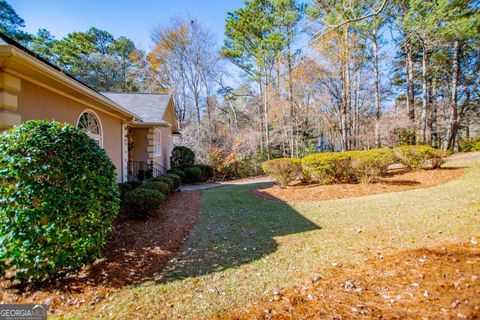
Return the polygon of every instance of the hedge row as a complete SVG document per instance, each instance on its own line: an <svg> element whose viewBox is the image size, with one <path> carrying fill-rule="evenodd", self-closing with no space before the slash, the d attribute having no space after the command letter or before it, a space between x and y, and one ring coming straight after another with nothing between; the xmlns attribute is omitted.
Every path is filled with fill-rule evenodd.
<svg viewBox="0 0 480 320"><path fill-rule="evenodd" d="M419 169L425 167L428 163L434 168L438 168L443 164L448 153L444 151L437 150L428 146L403 146L392 149L377 149L361 151L335 152L318 153L307 156L302 159L294 159L286 158L276 159L264 162L262 166L264 171L278 181L279 185L283 188L295 180L298 179L308 182L313 180L322 184L341 183L349 182L358 183L367 183L373 181L385 173L390 165L396 163L400 163L410 170Z"/></svg>
<svg viewBox="0 0 480 320"><path fill-rule="evenodd" d="M119 184L121 195L123 212L125 213L127 217L134 219L145 219L156 213L170 194L180 186L181 182L181 177L170 172L164 175L150 179L144 183L140 182L127 182Z"/></svg>

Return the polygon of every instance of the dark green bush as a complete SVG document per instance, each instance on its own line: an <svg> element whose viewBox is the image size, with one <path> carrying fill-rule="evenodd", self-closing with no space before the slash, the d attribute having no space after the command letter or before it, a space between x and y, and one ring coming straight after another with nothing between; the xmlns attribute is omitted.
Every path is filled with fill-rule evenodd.
<svg viewBox="0 0 480 320"><path fill-rule="evenodd" d="M148 182L142 186L142 188L147 189L151 189L159 191L163 194L165 195L169 195L173 190L171 186L167 183L163 181L156 181L150 182L151 181Z"/></svg>
<svg viewBox="0 0 480 320"><path fill-rule="evenodd" d="M426 166L428 160L435 158L437 154L437 150L433 147L422 145L411 145L407 146L402 146L394 148L394 151L398 161L405 166L408 170L416 169L420 169Z"/></svg>
<svg viewBox="0 0 480 320"><path fill-rule="evenodd" d="M276 180L281 188L285 188L288 184L292 182L301 176L301 159L281 158L267 161L262 164L262 168L264 172Z"/></svg>
<svg viewBox="0 0 480 320"><path fill-rule="evenodd" d="M127 181L129 182L118 183L119 188L120 192L120 197L123 201L123 199L126 193L135 189L142 185L142 182L138 181Z"/></svg>
<svg viewBox="0 0 480 320"><path fill-rule="evenodd" d="M200 182L202 180L203 174L203 170L196 166L190 166L192 167L188 167L183 170L185 175L185 182L188 183Z"/></svg>
<svg viewBox="0 0 480 320"><path fill-rule="evenodd" d="M98 258L111 231L113 218L117 215L119 208L119 190L116 182L115 167L103 149L85 134L71 125L45 121L29 121L0 135L0 276L4 276L6 271L12 271L10 279L38 281L62 271L73 270Z"/></svg>
<svg viewBox="0 0 480 320"><path fill-rule="evenodd" d="M161 175L163 176L156 177L149 180L149 182L162 182L168 185L171 191L171 192L176 189L175 184L175 183L172 178L165 175Z"/></svg>
<svg viewBox="0 0 480 320"><path fill-rule="evenodd" d="M178 176L179 177L180 177L182 183L184 181L185 177L185 176L184 172L180 169L171 169L167 171L167 174L173 174Z"/></svg>
<svg viewBox="0 0 480 320"><path fill-rule="evenodd" d="M186 167L191 166L194 164L195 160L195 156L192 150L187 147L183 146L176 146L172 151L170 162L171 162L171 168L175 169L178 168L182 169Z"/></svg>
<svg viewBox="0 0 480 320"><path fill-rule="evenodd" d="M202 171L202 176L201 181L206 181L212 179L214 176L215 172L213 167L208 165L200 164L195 166L201 169Z"/></svg>
<svg viewBox="0 0 480 320"><path fill-rule="evenodd" d="M173 190L176 190L181 184L181 178L177 175L172 173L168 173L164 175L167 178L171 179L173 182Z"/></svg>
<svg viewBox="0 0 480 320"><path fill-rule="evenodd" d="M125 212L128 217L134 219L145 219L153 215L157 212L161 205L166 199L166 196L161 192L155 189L151 189L142 187L127 193L124 200Z"/></svg>

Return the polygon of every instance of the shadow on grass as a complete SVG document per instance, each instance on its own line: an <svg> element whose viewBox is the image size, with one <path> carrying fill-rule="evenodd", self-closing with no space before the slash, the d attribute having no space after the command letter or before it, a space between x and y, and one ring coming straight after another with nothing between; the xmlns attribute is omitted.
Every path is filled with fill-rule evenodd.
<svg viewBox="0 0 480 320"><path fill-rule="evenodd" d="M322 229L321 228L297 212L285 202L259 199L252 196L250 191L255 188L272 185L268 183L237 186L231 186L207 190L203 192L202 208L196 225L184 249L172 260L162 274L161 283L218 272L260 259L276 251L279 243L274 238L292 234L301 233Z"/></svg>

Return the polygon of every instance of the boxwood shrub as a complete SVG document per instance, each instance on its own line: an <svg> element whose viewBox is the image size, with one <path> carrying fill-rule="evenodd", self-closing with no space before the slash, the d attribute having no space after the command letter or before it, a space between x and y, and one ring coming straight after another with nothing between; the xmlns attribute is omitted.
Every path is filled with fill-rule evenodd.
<svg viewBox="0 0 480 320"><path fill-rule="evenodd" d="M168 173L163 176L172 180L170 181L173 181L173 189L176 190L181 184L181 178L177 175L172 173Z"/></svg>
<svg viewBox="0 0 480 320"><path fill-rule="evenodd" d="M185 177L185 173L180 169L171 169L167 171L167 174L173 174L178 176L179 177L180 177L182 183L184 181Z"/></svg>
<svg viewBox="0 0 480 320"><path fill-rule="evenodd" d="M170 185L165 182L161 181L155 181L151 182L148 182L141 187L144 189L150 189L159 191L165 195L167 196L168 195L172 192L172 189Z"/></svg>
<svg viewBox="0 0 480 320"><path fill-rule="evenodd" d="M149 180L149 182L161 182L167 184L169 187L170 191L169 193L173 192L176 188L175 187L175 183L171 177L168 177L164 175L162 176L156 177Z"/></svg>
<svg viewBox="0 0 480 320"><path fill-rule="evenodd" d="M128 217L134 219L145 219L151 216L156 213L159 209L162 203L166 200L166 196L161 192L156 189L153 189L142 187L127 193L124 200L125 212ZM156 183L162 184L160 181Z"/></svg>
<svg viewBox="0 0 480 320"><path fill-rule="evenodd" d="M59 272L72 270L92 261L100 256L102 249L112 229L112 221L119 211L119 189L116 182L115 167L103 149L93 140L71 125L45 121L29 121L0 135L0 275L10 279L18 279L22 281L40 281Z"/></svg>
<svg viewBox="0 0 480 320"><path fill-rule="evenodd" d="M185 180L183 180L187 183L192 183L201 181L202 179L203 174L202 169L196 166L192 166L185 168L183 171L185 175Z"/></svg>
<svg viewBox="0 0 480 320"><path fill-rule="evenodd" d="M301 159L282 158L267 161L262 164L262 168L264 172L276 180L281 188L285 188L288 184L301 177Z"/></svg>

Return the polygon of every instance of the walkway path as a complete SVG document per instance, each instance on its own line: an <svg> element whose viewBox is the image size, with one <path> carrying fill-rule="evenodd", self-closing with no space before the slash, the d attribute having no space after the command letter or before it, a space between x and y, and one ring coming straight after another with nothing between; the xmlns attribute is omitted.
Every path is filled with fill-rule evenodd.
<svg viewBox="0 0 480 320"><path fill-rule="evenodd" d="M261 177L247 178L236 180L227 181L219 182L212 182L200 184L192 185L184 185L179 187L179 190L181 191L204 190L223 186L236 185L245 185L263 183L274 182L274 180L268 177L263 176Z"/></svg>

